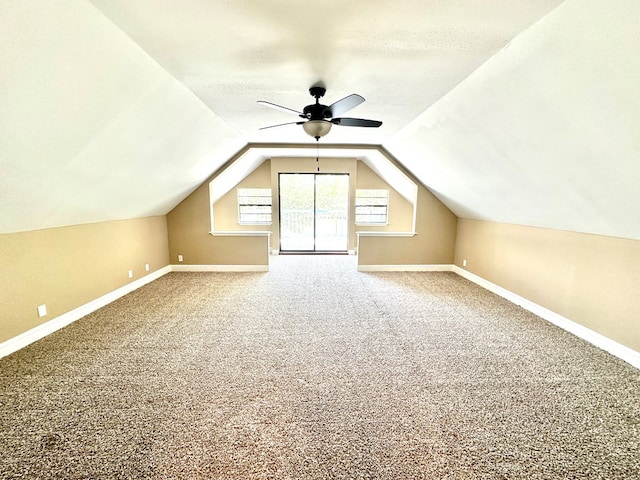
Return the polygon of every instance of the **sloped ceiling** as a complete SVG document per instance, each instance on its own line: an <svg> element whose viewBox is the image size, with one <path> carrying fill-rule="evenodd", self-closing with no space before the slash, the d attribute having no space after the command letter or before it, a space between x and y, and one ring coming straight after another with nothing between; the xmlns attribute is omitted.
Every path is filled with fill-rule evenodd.
<svg viewBox="0 0 640 480"><path fill-rule="evenodd" d="M2 2L0 21L0 231L4 233L84 223L139 217L165 213L245 143L238 133L212 112L187 88L172 77L110 21L86 1L29 1Z"/></svg>
<svg viewBox="0 0 640 480"><path fill-rule="evenodd" d="M327 86L326 104L355 92L368 99L348 115L385 121L380 129L335 127L326 139L334 144L382 144L460 216L640 239L639 200L639 98L638 73L640 12L637 0L485 0L412 0L397 4L361 0L309 2L287 0L234 2L205 0L34 0L3 2L0 18L0 233L166 213L246 144L314 142L297 125L259 131L260 127L297 120L284 113L255 104L264 99L299 110L312 101L306 89L319 81Z"/></svg>
<svg viewBox="0 0 640 480"><path fill-rule="evenodd" d="M640 80L640 3L634 0L605 2L580 0L566 2L530 29L523 33L398 134L388 147L449 206L458 216L636 239L640 239Z"/></svg>

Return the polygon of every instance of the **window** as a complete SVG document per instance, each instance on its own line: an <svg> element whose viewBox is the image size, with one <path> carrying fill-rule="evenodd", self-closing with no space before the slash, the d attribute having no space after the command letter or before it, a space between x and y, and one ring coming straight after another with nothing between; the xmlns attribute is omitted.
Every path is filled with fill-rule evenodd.
<svg viewBox="0 0 640 480"><path fill-rule="evenodd" d="M271 224L272 220L272 193L270 188L237 188L238 200L238 209L239 213L238 218L240 224Z"/></svg>
<svg viewBox="0 0 640 480"><path fill-rule="evenodd" d="M378 189L357 189L355 201L355 224L374 224L379 225L388 223L388 190Z"/></svg>

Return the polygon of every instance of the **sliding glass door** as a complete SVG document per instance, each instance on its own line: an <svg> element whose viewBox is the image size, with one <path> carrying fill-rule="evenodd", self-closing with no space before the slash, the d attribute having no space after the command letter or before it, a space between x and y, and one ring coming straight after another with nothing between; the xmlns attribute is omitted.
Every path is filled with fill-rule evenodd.
<svg viewBox="0 0 640 480"><path fill-rule="evenodd" d="M285 252L346 252L348 247L348 204L349 178L348 174L302 173L298 174L280 173L279 178L280 230L280 251Z"/></svg>

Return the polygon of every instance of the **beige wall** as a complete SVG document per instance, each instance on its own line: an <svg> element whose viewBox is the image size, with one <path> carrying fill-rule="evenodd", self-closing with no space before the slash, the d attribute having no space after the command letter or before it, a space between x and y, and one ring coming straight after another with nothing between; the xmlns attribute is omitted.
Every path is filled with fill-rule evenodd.
<svg viewBox="0 0 640 480"><path fill-rule="evenodd" d="M150 273L169 264L166 217L158 216L137 219L89 224L0 235L0 301L2 316L0 320L0 342L4 341L121 287L149 273L145 271L145 263L150 264ZM40 319L37 314L37 305L46 304L48 314ZM128 270L133 270L134 279L128 279Z"/></svg>
<svg viewBox="0 0 640 480"><path fill-rule="evenodd" d="M213 205L215 231L271 231L271 237L247 237L240 235L232 237L215 237L210 234L209 179L171 212L167 216L171 264L178 264L178 255L182 255L186 265L268 265L268 248L277 250L279 245L278 202L278 173L315 173L318 166L314 158L287 158L268 159ZM356 188L381 188L390 190L390 200L389 225L373 227L355 226L353 221L355 208L352 200L350 206L349 249L355 249L357 242L356 230L411 231L413 218L413 206L366 165L355 159L333 158L320 158L321 173L348 173L350 177L350 199L354 198ZM426 235L431 243L420 246L418 252L437 251L437 257L452 263L455 237L455 216L422 188L423 208L430 226L436 216L440 226L445 222L448 226L443 230L439 230L437 235ZM273 201L273 225L239 225L236 188L271 188Z"/></svg>
<svg viewBox="0 0 640 480"><path fill-rule="evenodd" d="M178 255L183 255L183 264L260 265L269 264L265 248L278 249L279 242L278 209L278 173L312 173L317 171L318 164L314 158L273 158L258 167L241 182L220 199L213 207L215 229L227 231L267 230L272 232L270 240L265 237L214 237L209 233L211 217L208 186L211 178L167 215L171 264L177 264ZM420 184L418 188L416 237L362 237L359 247L359 265L404 264L449 264L453 262L455 243L457 217ZM356 226L352 219L349 228L349 249L356 249L358 240L356 231L378 230L383 231L412 231L413 206L361 161L355 159L320 158L320 170L324 173L348 173L350 177L350 199L354 198L356 188L386 188L390 190L390 221L388 226L374 227ZM273 225L238 225L236 187L272 188L273 198ZM350 206L350 219L355 218L353 200Z"/></svg>
<svg viewBox="0 0 640 480"><path fill-rule="evenodd" d="M467 260L467 270L475 274L635 350L640 351L640 254L640 241L569 232L464 219L459 219L455 263L462 268L463 259Z"/></svg>
<svg viewBox="0 0 640 480"><path fill-rule="evenodd" d="M167 216L170 264L179 264L178 255L184 256L182 264L189 265L268 265L268 237L247 237L243 236L233 237L222 237L210 235L211 221L211 214L209 200L209 180L203 184L171 211ZM234 209L237 216L237 205Z"/></svg>
<svg viewBox="0 0 640 480"><path fill-rule="evenodd" d="M271 164L270 160L266 160L235 187L233 188L213 205L215 224L216 231L244 231L267 230L271 231L271 225L243 225L238 223L238 209L237 188L272 188L271 181ZM274 194L277 195L277 189Z"/></svg>
<svg viewBox="0 0 640 480"><path fill-rule="evenodd" d="M413 228L413 205L408 201L372 170L363 161L357 161L357 168L356 189L385 189L389 190L389 194L388 215L389 221L388 225L380 226L356 225L356 231L383 231L398 232L403 231L410 232ZM353 216L355 213L355 206L353 206Z"/></svg>
<svg viewBox="0 0 640 480"><path fill-rule="evenodd" d="M411 237L377 237L361 236L358 251L358 265L412 265L451 264L454 258L457 223L457 217L423 186L419 185L418 189L416 231L416 235Z"/></svg>

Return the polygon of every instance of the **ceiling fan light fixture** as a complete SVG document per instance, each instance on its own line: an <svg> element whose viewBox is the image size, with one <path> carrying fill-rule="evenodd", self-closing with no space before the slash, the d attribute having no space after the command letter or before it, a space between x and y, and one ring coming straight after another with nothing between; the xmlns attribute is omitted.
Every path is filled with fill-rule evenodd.
<svg viewBox="0 0 640 480"><path fill-rule="evenodd" d="M317 140L322 137L328 134L332 127L332 123L328 121L324 120L310 120L302 124L304 131L310 136Z"/></svg>

